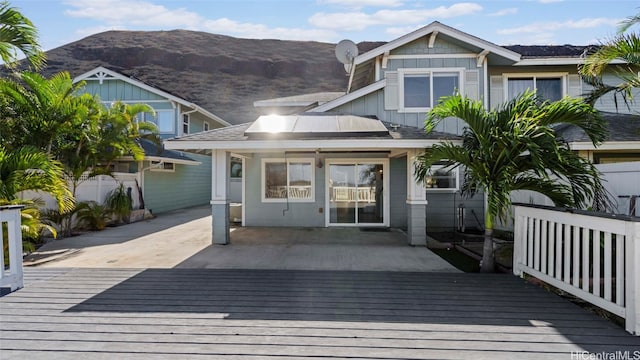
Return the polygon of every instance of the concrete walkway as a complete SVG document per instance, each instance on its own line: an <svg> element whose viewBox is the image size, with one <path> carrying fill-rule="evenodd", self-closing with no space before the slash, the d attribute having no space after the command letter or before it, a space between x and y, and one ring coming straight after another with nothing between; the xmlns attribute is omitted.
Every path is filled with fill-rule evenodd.
<svg viewBox="0 0 640 360"><path fill-rule="evenodd" d="M25 263L41 267L98 268L175 268L302 270L414 271L419 272L460 272L451 265L424 247L411 247L406 244L406 235L399 230L381 231L366 231L356 228L268 228L264 227L232 228L230 245L211 245L211 221L210 208L206 206L163 214L153 219L51 242L26 259Z"/></svg>

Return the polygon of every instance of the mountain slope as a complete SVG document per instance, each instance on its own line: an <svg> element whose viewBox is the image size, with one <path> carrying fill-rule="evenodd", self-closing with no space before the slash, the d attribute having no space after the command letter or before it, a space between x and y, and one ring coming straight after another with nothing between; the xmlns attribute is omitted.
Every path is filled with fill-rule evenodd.
<svg viewBox="0 0 640 360"><path fill-rule="evenodd" d="M255 120L258 114L252 103L257 100L324 91L345 91L348 79L342 64L337 61L334 54L335 44L315 42L243 39L201 32L175 30L146 32L136 31L110 31L90 36L47 52L48 66L42 71L47 76L60 71L68 71L75 77L98 66L103 66L140 80L197 104L228 121L236 124ZM363 51L374 47L377 43L362 43Z"/></svg>

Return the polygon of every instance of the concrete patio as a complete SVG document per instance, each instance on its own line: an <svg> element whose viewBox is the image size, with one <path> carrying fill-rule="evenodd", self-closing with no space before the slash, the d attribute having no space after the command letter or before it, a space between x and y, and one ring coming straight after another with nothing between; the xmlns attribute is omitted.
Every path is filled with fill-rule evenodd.
<svg viewBox="0 0 640 360"><path fill-rule="evenodd" d="M407 245L406 234L395 228L387 231L353 228L300 228L238 227L232 228L230 245L211 245L211 216L209 207L199 207L161 215L153 219L51 242L43 247L25 262L41 267L96 268L174 268L245 269L394 271L443 272L459 272L455 268L425 247L412 247Z"/></svg>

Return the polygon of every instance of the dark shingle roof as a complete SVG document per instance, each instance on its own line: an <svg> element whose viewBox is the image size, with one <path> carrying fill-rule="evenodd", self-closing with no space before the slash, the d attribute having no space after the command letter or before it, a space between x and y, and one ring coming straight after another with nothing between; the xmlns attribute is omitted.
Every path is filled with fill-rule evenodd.
<svg viewBox="0 0 640 360"><path fill-rule="evenodd" d="M640 141L640 115L622 114L618 113L602 112L602 117L606 122L609 133L606 141ZM590 142L584 131L573 125L563 125L557 128L556 127L556 132L564 139L568 142Z"/></svg>
<svg viewBox="0 0 640 360"><path fill-rule="evenodd" d="M593 46L560 45L553 45L549 46L539 45L510 45L508 46L502 46L505 48L515 52L521 54L523 58L537 58L541 57L545 58L552 57L581 57L585 51Z"/></svg>
<svg viewBox="0 0 640 360"><path fill-rule="evenodd" d="M196 161L191 158L178 151L163 149L165 148L160 149L156 144L149 140L143 139L139 139L138 142L144 151L146 157L159 157L168 159L188 161Z"/></svg>

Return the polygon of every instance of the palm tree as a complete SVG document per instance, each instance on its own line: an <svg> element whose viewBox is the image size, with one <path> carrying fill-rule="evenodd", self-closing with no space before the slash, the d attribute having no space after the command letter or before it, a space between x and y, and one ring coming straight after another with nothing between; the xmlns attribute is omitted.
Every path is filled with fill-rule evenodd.
<svg viewBox="0 0 640 360"><path fill-rule="evenodd" d="M30 20L22 15L16 8L11 7L7 0L0 3L0 57L5 64L9 67L15 67L16 61L19 55L18 52L23 54L34 69L39 69L45 64L45 55L38 43L38 34L37 30Z"/></svg>
<svg viewBox="0 0 640 360"><path fill-rule="evenodd" d="M62 212L72 209L74 204L74 200L71 193L68 188L64 177L63 168L59 162L52 159L52 157L33 147L24 147L12 151L8 151L0 144L0 201L9 202L13 201L18 198L19 193L23 191L42 191L50 194L55 198L58 203L59 210Z"/></svg>
<svg viewBox="0 0 640 360"><path fill-rule="evenodd" d="M431 166L437 162L443 162L449 170L461 166L464 170L464 180L461 190L463 195L472 196L481 191L487 196L487 207L485 211L485 233L481 272L494 272L493 231L496 219L505 219L511 205L510 192L518 190L531 190L547 196L558 206L585 207L592 203L597 207L605 206L607 201L597 169L587 160L580 157L569 149L568 145L555 137L553 126L560 123L572 124L583 129L595 145L605 140L606 130L596 110L579 99L565 98L556 102L541 102L534 93L528 92L491 111L485 109L482 102L472 100L456 95L446 98L428 114L425 127L429 132L441 121L450 117L460 118L467 123L460 146L448 141L435 145L416 158L414 175L418 181L425 181Z"/></svg>
<svg viewBox="0 0 640 360"><path fill-rule="evenodd" d="M587 97L587 101L592 104L601 97L612 92L616 108L618 104L618 96L620 96L628 108L633 98L633 89L640 89L640 35L636 33L627 33L628 29L635 25L640 24L640 14L630 17L621 23L617 36L588 53L584 63L578 68L586 83L590 84L594 88ZM601 76L610 68L612 73L620 81L616 84L605 84ZM622 60L623 63L615 66L609 64L615 60Z"/></svg>

